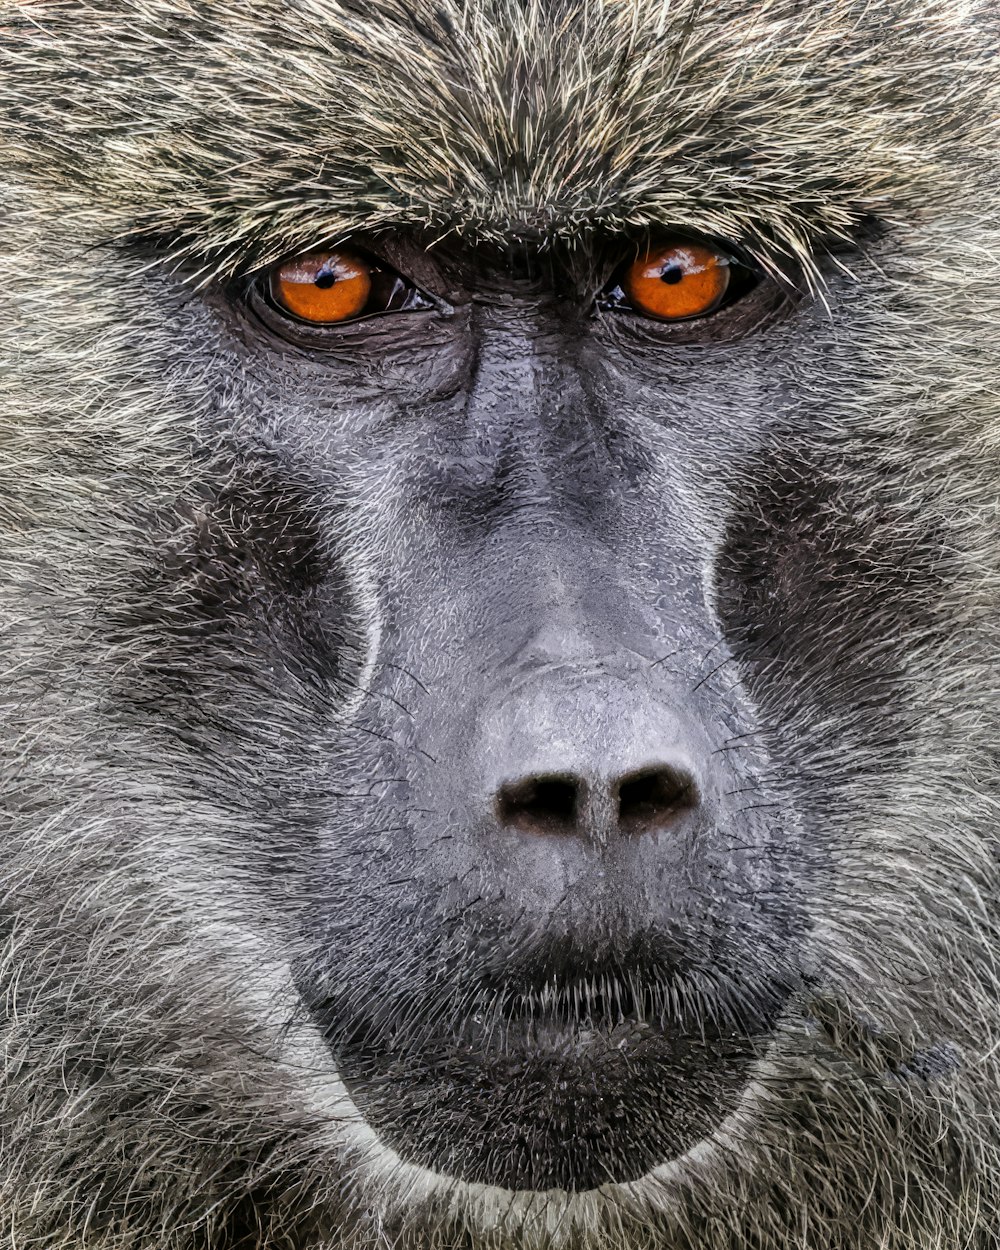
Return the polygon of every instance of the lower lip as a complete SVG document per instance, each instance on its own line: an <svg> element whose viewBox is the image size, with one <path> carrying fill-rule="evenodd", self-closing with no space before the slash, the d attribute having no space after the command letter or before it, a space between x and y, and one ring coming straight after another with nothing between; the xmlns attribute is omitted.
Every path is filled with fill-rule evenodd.
<svg viewBox="0 0 1000 1250"><path fill-rule="evenodd" d="M369 1125L406 1161L465 1182L515 1189L582 1191L607 1183L632 1181L687 1150L714 1131L738 1103L764 1044L750 1040L669 1036L646 1022L631 1020L610 1029L573 1026L557 1021L536 1021L494 1038L486 1049L455 1041L426 1047L337 1046L335 1053L342 1080Z"/></svg>

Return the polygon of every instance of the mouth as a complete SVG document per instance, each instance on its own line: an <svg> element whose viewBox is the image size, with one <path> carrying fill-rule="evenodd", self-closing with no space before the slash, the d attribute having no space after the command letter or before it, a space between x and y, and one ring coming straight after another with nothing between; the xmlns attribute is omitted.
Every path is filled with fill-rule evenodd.
<svg viewBox="0 0 1000 1250"><path fill-rule="evenodd" d="M505 993L420 1004L382 997L378 1010L357 1010L357 1004L327 999L312 1008L346 1088L368 1125L405 1161L463 1182L516 1190L578 1192L633 1181L682 1154L717 1129L734 1110L750 1081L753 1064L764 1054L792 987L780 977L749 988L690 977L657 984L620 983L613 980L549 986L540 993Z"/></svg>

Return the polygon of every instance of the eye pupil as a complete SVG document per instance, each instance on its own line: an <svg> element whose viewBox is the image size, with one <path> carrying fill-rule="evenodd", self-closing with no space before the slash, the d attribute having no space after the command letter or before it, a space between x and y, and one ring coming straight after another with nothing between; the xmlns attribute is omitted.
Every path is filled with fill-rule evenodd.
<svg viewBox="0 0 1000 1250"><path fill-rule="evenodd" d="M681 266L677 264L670 264L662 272L660 276L662 281L670 285L674 285L682 281L684 276L684 272Z"/></svg>
<svg viewBox="0 0 1000 1250"><path fill-rule="evenodd" d="M326 290L332 287L337 282L337 275L327 270L316 277L314 285L321 290Z"/></svg>

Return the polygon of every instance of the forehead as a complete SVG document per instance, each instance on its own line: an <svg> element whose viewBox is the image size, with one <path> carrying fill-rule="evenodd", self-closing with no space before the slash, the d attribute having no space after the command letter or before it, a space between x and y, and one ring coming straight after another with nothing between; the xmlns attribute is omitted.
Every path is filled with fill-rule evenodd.
<svg viewBox="0 0 1000 1250"><path fill-rule="evenodd" d="M0 29L0 50L19 81L4 108L14 148L31 144L31 170L46 160L48 187L78 208L83 194L120 218L122 229L173 233L193 250L227 259L248 248L261 260L350 231L402 224L494 242L663 224L731 238L766 236L788 252L806 251L812 235L845 231L861 216L918 201L929 169L939 190L956 144L974 142L978 115L986 125L995 101L968 99L962 67L994 54L977 7L915 0L731 3L720 0L297 0L232 7L194 0L21 1ZM966 140L955 134L955 114L962 116Z"/></svg>

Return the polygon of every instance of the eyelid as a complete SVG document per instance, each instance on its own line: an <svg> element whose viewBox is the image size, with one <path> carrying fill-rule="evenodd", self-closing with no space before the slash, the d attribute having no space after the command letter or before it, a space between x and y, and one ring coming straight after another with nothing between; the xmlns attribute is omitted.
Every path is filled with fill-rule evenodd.
<svg viewBox="0 0 1000 1250"><path fill-rule="evenodd" d="M644 242L637 243L629 256L622 260L595 298L594 310L634 317L638 321L666 327L713 319L758 287L766 275L754 261L740 256L732 246L710 238L698 237L680 232L657 233ZM711 254L712 263L681 271L695 281L695 299L697 299L697 284L705 282L703 275L723 269L727 275L725 286L715 303L708 301L702 310L693 305L688 312L683 307L683 299L674 302L676 314L653 286L657 257L664 257L664 264L672 251L680 253L686 248ZM681 293L682 278L671 279L665 276L681 267L672 264L661 272L676 292ZM649 262L649 268L642 270L643 262Z"/></svg>
<svg viewBox="0 0 1000 1250"><path fill-rule="evenodd" d="M370 251L347 241L335 248L319 248L293 254L259 270L252 278L249 288L281 321L313 331L330 333L352 324L398 313L410 313L434 308L434 301L411 279ZM366 269L366 285L357 289L356 302L364 296L364 303L353 310L349 294L345 304L330 293L337 291L337 281L315 282L315 292L307 277L302 283L301 302L296 295L297 281L294 276L297 269L308 274L311 266L325 280L340 266L346 270L343 283L357 282L360 265ZM328 318L322 315L327 303L331 314ZM335 315L345 306L349 315ZM309 315L310 305L318 315Z"/></svg>

